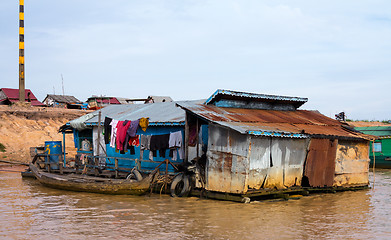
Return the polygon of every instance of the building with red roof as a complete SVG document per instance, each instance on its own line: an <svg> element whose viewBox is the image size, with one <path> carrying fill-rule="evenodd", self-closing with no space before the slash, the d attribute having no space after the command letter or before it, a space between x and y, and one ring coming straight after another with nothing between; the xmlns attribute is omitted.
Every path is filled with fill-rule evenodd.
<svg viewBox="0 0 391 240"><path fill-rule="evenodd" d="M19 102L19 89L3 88L1 88L0 91L0 105L9 105L16 102ZM25 102L30 102L32 106L45 106L44 104L39 101L38 100L35 96L30 89L25 89Z"/></svg>

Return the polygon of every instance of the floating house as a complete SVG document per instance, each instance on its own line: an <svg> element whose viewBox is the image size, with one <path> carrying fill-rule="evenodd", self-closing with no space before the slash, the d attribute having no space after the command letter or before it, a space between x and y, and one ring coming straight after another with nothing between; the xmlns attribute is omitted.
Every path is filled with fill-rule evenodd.
<svg viewBox="0 0 391 240"><path fill-rule="evenodd" d="M200 169L197 174L195 186L212 192L236 194L249 194L266 190L277 189L286 189L296 187L339 187L368 186L369 144L369 136L356 131L346 124L322 115L317 111L301 110L297 109L307 102L306 98L269 95L249 93L225 90L217 90L212 96L203 103L195 102L182 102L176 104L186 111L185 140L185 160L196 162ZM197 153L195 158L190 157L189 152L195 147Z"/></svg>
<svg viewBox="0 0 391 240"><path fill-rule="evenodd" d="M64 95L47 94L47 95L43 101L44 104L51 107L62 108L82 108L79 106L82 106L82 102L75 97L74 96Z"/></svg>
<svg viewBox="0 0 391 240"><path fill-rule="evenodd" d="M369 154L371 161L371 167L375 162L375 167L380 168L391 168L391 126L372 126L370 127L356 127L355 129L365 134L372 135L378 137L370 146Z"/></svg>
<svg viewBox="0 0 391 240"><path fill-rule="evenodd" d="M19 89L3 88L1 88L0 91L0 104L3 105L9 105L16 102L19 102ZM35 96L30 89L25 89L25 102L27 102L31 103L32 106L45 106L44 104L39 101L38 100Z"/></svg>

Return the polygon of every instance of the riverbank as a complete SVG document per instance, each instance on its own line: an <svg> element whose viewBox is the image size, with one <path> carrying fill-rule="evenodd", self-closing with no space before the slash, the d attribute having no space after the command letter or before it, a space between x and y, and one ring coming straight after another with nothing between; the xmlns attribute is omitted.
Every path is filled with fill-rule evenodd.
<svg viewBox="0 0 391 240"><path fill-rule="evenodd" d="M62 141L62 134L58 133L59 127L71 120L86 114L86 111L71 109L49 108L45 107L45 108L26 106L10 106L0 105L0 160L14 161L27 163L31 161L30 151L30 147L43 146L45 141ZM76 152L73 142L73 136L70 134L66 136L66 150L72 157Z"/></svg>

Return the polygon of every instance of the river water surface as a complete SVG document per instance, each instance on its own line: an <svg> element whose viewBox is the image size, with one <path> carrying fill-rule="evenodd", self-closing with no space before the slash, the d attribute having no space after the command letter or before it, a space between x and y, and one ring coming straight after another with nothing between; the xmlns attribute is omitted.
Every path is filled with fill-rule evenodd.
<svg viewBox="0 0 391 240"><path fill-rule="evenodd" d="M136 196L118 196L55 190L41 186L35 179L21 179L20 173L0 170L0 239L319 239L391 239L391 170L376 170L374 188L353 192L311 195L297 200L258 202L247 204L195 198L172 198L166 195ZM371 186L373 187L373 174L370 173Z"/></svg>

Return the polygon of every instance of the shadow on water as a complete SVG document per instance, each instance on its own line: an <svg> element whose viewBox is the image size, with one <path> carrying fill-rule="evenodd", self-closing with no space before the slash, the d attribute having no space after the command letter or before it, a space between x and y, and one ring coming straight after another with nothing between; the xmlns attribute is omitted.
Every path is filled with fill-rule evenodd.
<svg viewBox="0 0 391 240"><path fill-rule="evenodd" d="M15 173L0 173L0 238L30 239L35 238L44 239L63 238L96 239L108 237L118 239L198 239L264 239L268 238L303 239L321 238L326 239L347 239L386 238L391 236L390 210L391 170L376 171L376 188L363 191L313 195L296 200L282 201L254 202L246 204L195 198L172 198L166 195L137 196L107 195L56 190L44 187L34 180L22 179Z"/></svg>

